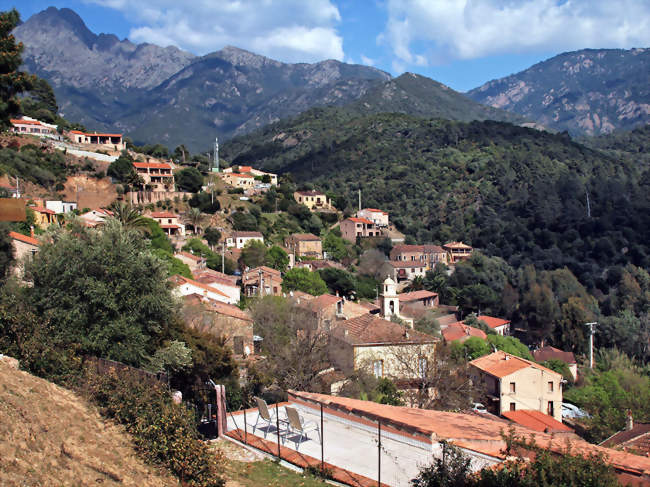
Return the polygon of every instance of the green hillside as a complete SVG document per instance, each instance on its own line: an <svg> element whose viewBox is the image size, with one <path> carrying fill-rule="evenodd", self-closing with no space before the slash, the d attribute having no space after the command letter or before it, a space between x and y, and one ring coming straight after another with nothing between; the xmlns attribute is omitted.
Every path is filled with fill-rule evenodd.
<svg viewBox="0 0 650 487"><path fill-rule="evenodd" d="M650 175L647 164L578 144L565 135L548 133L492 121L467 123L439 120L429 120L398 114L380 114L357 117L343 109L313 109L292 120L270 126L225 144L223 154L234 163L249 163L283 173L290 172L295 180L338 193L348 202L348 210L353 211L358 188L362 190L364 206L386 209L400 230L420 242L441 242L460 239L485 250L488 254L501 256L514 265L533 263L542 268L569 267L585 284L592 284L605 266L630 262L641 267L650 266L650 253L647 248L650 223Z"/></svg>

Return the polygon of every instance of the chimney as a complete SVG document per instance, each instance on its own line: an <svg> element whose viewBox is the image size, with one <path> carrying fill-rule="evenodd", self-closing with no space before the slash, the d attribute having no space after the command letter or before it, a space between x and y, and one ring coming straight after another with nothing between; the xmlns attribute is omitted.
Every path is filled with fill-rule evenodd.
<svg viewBox="0 0 650 487"><path fill-rule="evenodd" d="M32 226L34 225L30 226L30 235L33 239L35 235L34 234L34 226Z"/></svg>
<svg viewBox="0 0 650 487"><path fill-rule="evenodd" d="M626 428L627 430L631 430L634 428L634 424L632 412L633 411L629 410L627 412L626 424Z"/></svg>

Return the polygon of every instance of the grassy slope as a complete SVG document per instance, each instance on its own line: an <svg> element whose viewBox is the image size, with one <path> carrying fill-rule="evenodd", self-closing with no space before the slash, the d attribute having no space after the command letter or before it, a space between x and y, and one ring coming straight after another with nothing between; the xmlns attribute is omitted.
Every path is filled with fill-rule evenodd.
<svg viewBox="0 0 650 487"><path fill-rule="evenodd" d="M4 362L0 362L0 485L94 485L98 483L109 486L171 486L178 485L176 480L139 460L127 435L122 429L102 419L97 411L87 405L85 401L70 391L24 372L11 369Z"/></svg>

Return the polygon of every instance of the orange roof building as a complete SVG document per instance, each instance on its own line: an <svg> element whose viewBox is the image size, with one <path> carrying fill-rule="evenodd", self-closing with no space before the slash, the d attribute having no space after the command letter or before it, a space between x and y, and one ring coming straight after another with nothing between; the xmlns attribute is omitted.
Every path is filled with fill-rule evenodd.
<svg viewBox="0 0 650 487"><path fill-rule="evenodd" d="M466 325L461 322L459 322L448 326L441 331L442 335L446 342L458 341L463 342L471 337L477 337L486 340L488 336L482 330Z"/></svg>

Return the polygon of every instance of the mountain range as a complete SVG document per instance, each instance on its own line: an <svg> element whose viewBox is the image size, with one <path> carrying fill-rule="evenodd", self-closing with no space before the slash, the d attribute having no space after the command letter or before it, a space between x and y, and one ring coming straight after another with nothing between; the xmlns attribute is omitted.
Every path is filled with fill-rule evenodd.
<svg viewBox="0 0 650 487"><path fill-rule="evenodd" d="M648 49L580 51L557 56L520 73L488 83L463 95L427 77L411 73L394 78L388 73L371 67L328 60L312 64L285 64L232 46L200 57L176 48L134 43L111 34L94 34L73 10L51 7L31 17L15 29L14 34L24 45L23 59L25 69L47 80L55 90L61 114L69 120L82 123L90 130L124 131L135 143L162 143L172 148L182 143L193 151L207 150L216 136L224 140L301 113L313 107L342 106L359 115L387 112L396 112L427 118L440 118L463 121L488 119L568 131L575 135L593 135L647 123L650 118L648 71Z"/></svg>
<svg viewBox="0 0 650 487"><path fill-rule="evenodd" d="M587 49L561 54L516 74L490 82L468 92L468 96L479 102L516 113L541 124L562 131L566 130L573 135L601 135L620 129L628 130L650 122L650 49Z"/></svg>

